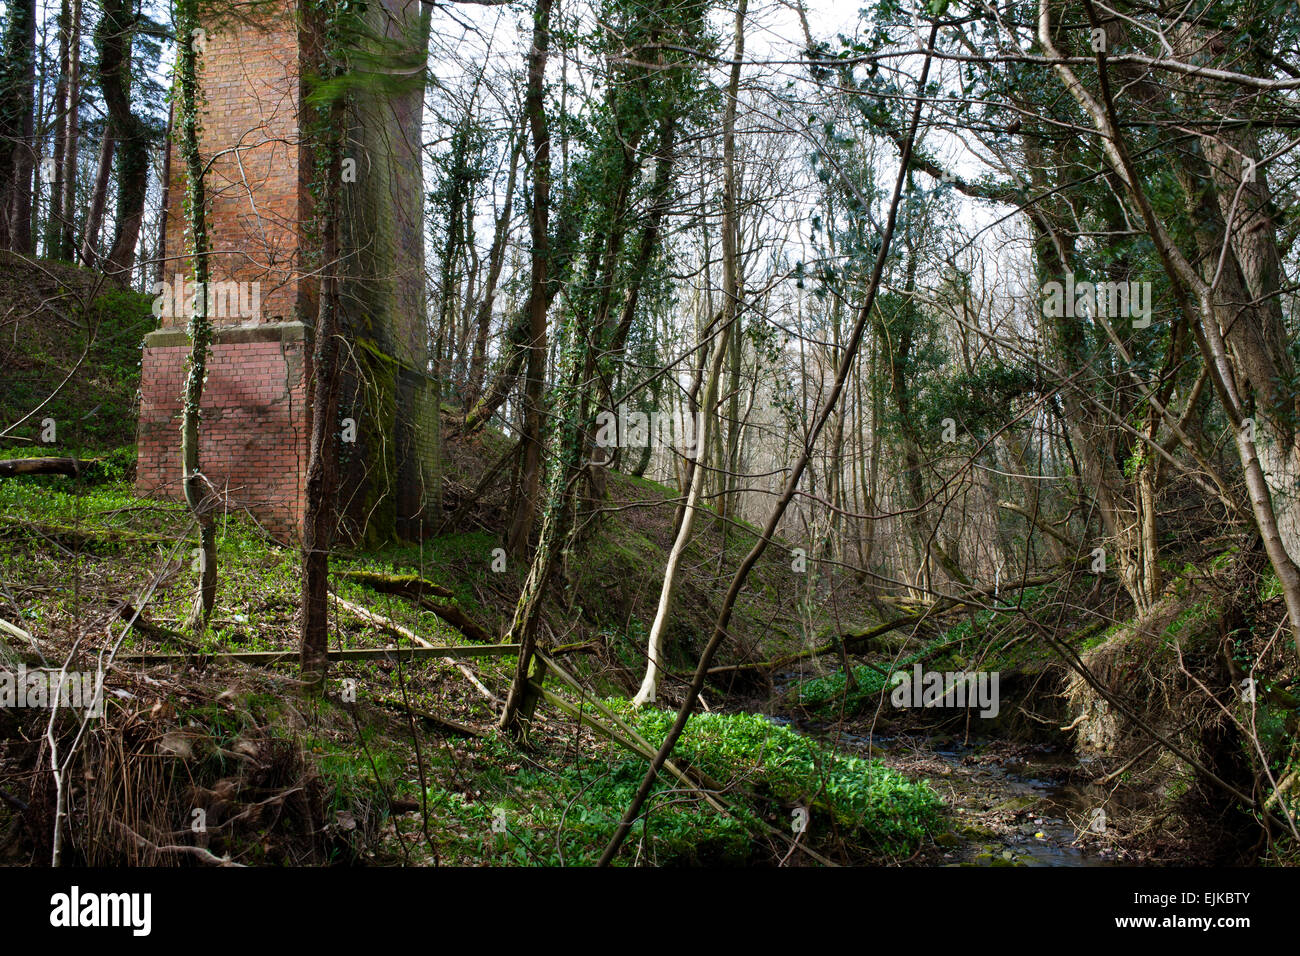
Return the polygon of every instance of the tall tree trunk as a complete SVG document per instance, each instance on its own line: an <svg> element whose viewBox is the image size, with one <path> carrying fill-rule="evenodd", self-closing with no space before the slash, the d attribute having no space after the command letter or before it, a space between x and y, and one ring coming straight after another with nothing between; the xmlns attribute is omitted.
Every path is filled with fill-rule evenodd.
<svg viewBox="0 0 1300 956"><path fill-rule="evenodd" d="M503 268L513 209L518 167L526 137L521 131L515 138L510 154L508 175L503 206L495 222L492 246L489 255L488 275L475 318L475 336L470 356L464 407L469 411L481 395L486 366L486 351L500 275Z"/></svg>
<svg viewBox="0 0 1300 956"><path fill-rule="evenodd" d="M466 417L464 426L465 432L472 432L482 427L506 401L515 387L529 351L531 321L534 308L531 292L521 309L514 312L507 321L500 362L490 384ZM552 262L548 267L548 279L545 290L545 307L548 311L562 284L573 257L569 254L568 243L578 226L582 205L574 202L561 206L554 232L557 241L549 245Z"/></svg>
<svg viewBox="0 0 1300 956"><path fill-rule="evenodd" d="M51 180L49 211L44 230L43 243L46 257L56 259L61 257L62 247L65 157L68 128L66 118L70 103L69 92L69 82L71 69L71 0L62 0L58 20L59 49L58 54L58 79L55 87L53 113L55 128L53 155L53 176Z"/></svg>
<svg viewBox="0 0 1300 956"><path fill-rule="evenodd" d="M19 4L11 4L11 10L15 11L20 7L26 8L25 17L30 21L25 69L19 89L19 107L22 112L22 142L16 153L14 165L15 174L12 213L12 229L11 248L18 253L30 255L35 253L32 225L34 175L36 170L35 83L36 18L34 0L20 0Z"/></svg>
<svg viewBox="0 0 1300 956"><path fill-rule="evenodd" d="M32 175L35 168L34 109L36 30L36 0L13 0L8 5L8 21L3 41L3 63L0 67L0 246L25 255L33 252L31 229L32 194Z"/></svg>
<svg viewBox="0 0 1300 956"><path fill-rule="evenodd" d="M1279 248L1277 213L1258 136L1251 128L1229 128L1200 135L1201 157L1194 150L1180 151L1185 186L1190 186L1189 210L1196 218L1196 236L1204 280L1215 288L1221 301L1241 311L1239 318L1223 327L1234 365L1253 400L1260 461L1269 485L1281 540L1293 562L1300 562L1300 391L1283 311L1283 273ZM1235 98L1227 91L1209 98L1214 109L1229 109ZM1202 38L1185 29L1185 45L1199 49ZM1217 201L1217 215L1207 208Z"/></svg>
<svg viewBox="0 0 1300 956"><path fill-rule="evenodd" d="M722 366L727 355L728 338L734 323L734 309L733 314L727 319L719 334L710 366L702 400L702 433L696 436L697 457L689 479L689 489L683 513L666 565L659 600L647 644L647 665L643 680L633 700L633 705L637 707L656 701L658 685L666 662L666 636L677 580L677 573L682 556L689 542L702 488L706 479L707 469L703 463L709 430L713 418ZM740 0L741 8L745 6L746 0Z"/></svg>
<svg viewBox="0 0 1300 956"><path fill-rule="evenodd" d="M81 67L80 52L82 9L82 0L72 0L69 60L69 72L66 101L65 132L61 178L63 193L61 202L62 220L58 258L72 262L76 255L75 228L75 206L80 128L79 115L81 92Z"/></svg>
<svg viewBox="0 0 1300 956"><path fill-rule="evenodd" d="M666 649L666 630L677 580L678 565L689 540L707 470L703 465L707 455L710 424L714 416L719 381L723 364L730 352L728 346L739 312L739 258L737 248L737 207L734 134L741 66L744 54L744 22L748 0L739 0L734 24L734 49L723 116L723 184L722 209L723 320L701 400L702 433L695 436L696 460L691 475L685 509L668 558L656 614L648 640L646 673L633 702L638 707L655 700Z"/></svg>
<svg viewBox="0 0 1300 956"><path fill-rule="evenodd" d="M328 590L329 556L337 520L336 498L338 482L339 435L338 424L338 345L340 248L339 237L340 198L346 106L341 98L329 106L325 139L325 156L317 179L322 191L319 225L322 242L321 262L322 268L313 358L312 430L305 489L305 510L302 535L302 616L300 662L303 677L309 684L321 687L328 669Z"/></svg>
<svg viewBox="0 0 1300 956"><path fill-rule="evenodd" d="M1096 53L1098 64L1098 97L1087 91L1071 67L1060 61L1053 65L1063 84L1095 126L1108 163L1137 207L1171 283L1180 310L1196 318L1197 341L1233 432L1255 520L1263 545L1281 586L1295 647L1300 654L1300 554L1293 554L1279 524L1275 494L1286 490L1272 487L1260 447L1287 437L1278 427L1278 422L1294 421L1294 399L1268 371L1286 368L1285 335L1267 320L1268 311L1252 310L1243 315L1236 304L1249 301L1235 256L1226 256L1221 286L1207 280L1185 256L1155 210L1141 183L1117 117L1104 50ZM1208 177L1186 167L1189 158L1185 150L1178 171L1186 176L1199 245L1206 233L1214 234L1214 249L1224 248L1223 222L1212 196L1213 187ZM1039 42L1051 58L1060 60L1053 38L1050 0L1039 0L1037 31ZM1262 421L1257 422L1247 416L1247 402L1252 398L1260 405ZM1292 447L1283 447L1283 454L1293 454Z"/></svg>
<svg viewBox="0 0 1300 956"><path fill-rule="evenodd" d="M55 71L52 67L49 56L51 21L47 18L41 26L37 44L41 57L36 66L38 84L34 92L32 150L33 169L31 179L33 187L29 210L30 219L28 232L30 245L34 255L38 247L38 238L43 238L41 227L41 204L44 191L42 187L52 182L52 178L44 171L47 136L51 128L50 115L57 114L58 106L56 97L46 97L46 88ZM58 22L56 17L53 24L57 33Z"/></svg>
<svg viewBox="0 0 1300 956"><path fill-rule="evenodd" d="M198 594L186 626L201 636L215 604L217 572L215 511L217 495L200 471L199 436L202 396L212 329L207 312L207 290L209 278L209 241L206 229L206 201L203 163L199 150L200 107L197 56L192 34L198 25L198 0L177 0L176 6L181 124L179 146L186 165L187 205L194 279L198 290L189 324L191 343L183 400L182 423L182 471L185 500L200 529Z"/></svg>
<svg viewBox="0 0 1300 956"><path fill-rule="evenodd" d="M133 0L102 0L104 14L95 35L99 55L98 74L117 148L118 185L114 234L104 261L104 271L121 285L129 285L143 216L147 189L149 136L146 124L132 112L130 105L132 50L135 27Z"/></svg>
<svg viewBox="0 0 1300 956"><path fill-rule="evenodd" d="M106 122L102 133L95 180L82 237L81 260L87 267L96 268L100 261L100 235L102 231L104 213L106 206L108 188L113 166L114 142L112 123Z"/></svg>
<svg viewBox="0 0 1300 956"><path fill-rule="evenodd" d="M915 278L918 265L918 252L909 248L907 273L902 310L902 328L891 333L883 325L885 318L878 313L877 338L894 344L890 363L891 389L900 424L904 477L903 483L911 512L910 524L918 557L918 566L924 591L931 591L935 585L933 569L936 563L953 582L968 586L971 582L940 539L937 524L931 520L924 484L921 455L922 437L918 429L912 405L916 384L906 374L912 365L911 356L913 350L917 312Z"/></svg>
<svg viewBox="0 0 1300 956"><path fill-rule="evenodd" d="M520 644L515 673L500 720L502 729L517 736L526 735L537 696L531 685L544 679L545 668L536 654L542 600L572 523L583 454L589 423L583 420L583 410L590 407L590 379L583 373L594 350L596 328L591 316L571 313L561 327L559 347L560 367L553 405L555 420L550 442L554 462L547 483L547 497L538 544L505 641Z"/></svg>
<svg viewBox="0 0 1300 956"><path fill-rule="evenodd" d="M843 473L844 469L844 439L846 410L842 408L836 413L828 455L828 477L827 500L831 508L827 517L825 534L820 536L813 552L813 566L809 573L810 589L815 577L819 560L827 551L837 563L841 558L841 514L844 509ZM832 305L831 315L832 325L832 345L829 355L831 368L838 367L842 328L842 299L837 296ZM820 381L823 373L819 367L818 375Z"/></svg>
<svg viewBox="0 0 1300 956"><path fill-rule="evenodd" d="M742 365L745 339L738 329L729 338L730 350L727 389L726 457L720 483L721 494L717 503L717 512L725 544L730 524L726 519L731 517L736 508L740 478L740 443L742 424L740 412L740 400ZM743 280L738 254L735 265L734 290L737 303L743 294ZM739 226L738 220L733 220L733 225L738 234ZM738 239L732 238L733 252Z"/></svg>
<svg viewBox="0 0 1300 956"><path fill-rule="evenodd" d="M507 539L507 550L519 557L526 553L536 511L541 482L542 456L542 410L547 355L548 271L549 266L550 140L544 100L546 66L548 55L552 0L536 0L532 44L528 59L528 83L525 106L533 148L532 171L533 186L530 231L532 243L528 338L524 401L523 458L520 498Z"/></svg>
<svg viewBox="0 0 1300 956"><path fill-rule="evenodd" d="M439 405L446 386L450 386L454 379L452 371L457 348L455 305L459 290L458 261L467 243L466 230L468 192L469 186L466 169L468 156L470 126L473 120L468 114L453 134L448 160L450 164L445 211L446 234L441 257L438 329L435 339L434 374Z"/></svg>

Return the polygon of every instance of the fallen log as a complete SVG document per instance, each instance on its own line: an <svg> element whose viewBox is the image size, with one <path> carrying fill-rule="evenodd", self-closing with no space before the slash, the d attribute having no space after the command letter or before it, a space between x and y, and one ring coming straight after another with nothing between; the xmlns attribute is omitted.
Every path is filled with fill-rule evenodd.
<svg viewBox="0 0 1300 956"><path fill-rule="evenodd" d="M426 722L431 723L459 736L468 737L486 738L490 734L486 730L445 717L411 706L405 702L394 698L383 697L375 699L375 703L404 713L408 712L413 716Z"/></svg>
<svg viewBox="0 0 1300 956"><path fill-rule="evenodd" d="M451 590L413 574L399 575L365 571L339 570L333 572L334 576L362 585L381 593L387 593L405 597L418 601L428 595L447 598L454 596Z"/></svg>
<svg viewBox="0 0 1300 956"><path fill-rule="evenodd" d="M457 630L467 638L478 642L489 643L496 640L495 636L466 615L458 607L447 605L440 605L426 599L420 602L421 606L430 611Z"/></svg>
<svg viewBox="0 0 1300 956"><path fill-rule="evenodd" d="M497 637L473 620L456 606L433 601L429 595L448 598L453 596L453 591L415 575L393 575L361 571L340 571L336 576L379 592L407 598L433 613L462 634L468 639L483 643L492 643Z"/></svg>
<svg viewBox="0 0 1300 956"><path fill-rule="evenodd" d="M754 670L774 670L803 660L832 654L864 651L871 641L895 630L911 625L920 625L935 617L972 607L981 607L989 597L1050 583L1059 579L1061 574L1051 574L1004 585L997 591L993 588L974 589L962 595L944 596L919 611L886 621L866 629L845 634L822 645L770 661L723 665L709 668L708 675Z"/></svg>
<svg viewBox="0 0 1300 956"><path fill-rule="evenodd" d="M87 526L76 527L26 521L8 516L0 516L0 537L7 538L20 537L33 538L48 541L68 550L102 548L108 550L115 550L127 545L140 544L175 544L175 539L159 535L128 534L116 529L104 529Z"/></svg>
<svg viewBox="0 0 1300 956"><path fill-rule="evenodd" d="M412 631L386 617L342 599L336 594L330 593L333 600L340 606L374 626L426 648L432 647L432 644ZM457 667L461 672L486 699L494 705L499 705L500 701L478 678L471 669L446 656L442 662Z"/></svg>
<svg viewBox="0 0 1300 956"><path fill-rule="evenodd" d="M76 476L91 466L100 462L103 459L79 459L71 457L39 457L18 459L0 459L0 477L11 477L31 475L53 475Z"/></svg>
<svg viewBox="0 0 1300 956"><path fill-rule="evenodd" d="M855 653L865 649L871 640L910 624L921 624L930 614L922 613L895 619L855 633L850 633L820 646L770 661L744 663L711 667L707 673L712 674L728 673L750 670L774 670L803 660L842 652Z"/></svg>

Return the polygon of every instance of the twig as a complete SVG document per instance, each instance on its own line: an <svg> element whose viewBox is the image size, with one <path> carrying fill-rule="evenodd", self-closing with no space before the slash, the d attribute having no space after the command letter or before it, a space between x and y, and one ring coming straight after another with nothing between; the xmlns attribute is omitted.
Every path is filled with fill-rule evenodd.
<svg viewBox="0 0 1300 956"><path fill-rule="evenodd" d="M243 864L235 863L228 857L217 857L205 848L186 845L169 845L159 846L133 830L118 820L111 821L123 830L137 842L138 846L159 854L186 855L193 856L201 862L210 865L222 867L233 867L244 868Z"/></svg>

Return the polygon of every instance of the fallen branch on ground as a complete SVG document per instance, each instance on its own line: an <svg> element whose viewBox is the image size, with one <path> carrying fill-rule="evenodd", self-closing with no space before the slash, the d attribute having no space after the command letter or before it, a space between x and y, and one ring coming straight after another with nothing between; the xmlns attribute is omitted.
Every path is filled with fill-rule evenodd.
<svg viewBox="0 0 1300 956"><path fill-rule="evenodd" d="M972 590L962 595L943 596L920 611L887 621L862 630L847 633L822 645L770 661L752 662L711 667L707 673L711 675L752 670L774 670L804 660L838 653L859 653L869 649L868 645L872 640L903 627L922 624L928 619L973 607L984 607L986 599L995 596L992 587ZM1059 579L1059 573L1029 579L999 588L999 594L1047 584Z"/></svg>
<svg viewBox="0 0 1300 956"><path fill-rule="evenodd" d="M427 722L433 723L460 736L484 738L488 736L488 732L482 729L420 709L410 706L403 701L391 698L375 698L374 702L378 704L404 713L408 713Z"/></svg>
<svg viewBox="0 0 1300 956"><path fill-rule="evenodd" d="M432 644L409 629L384 616L349 602L332 593L331 596L337 604L371 624L396 636L402 637L424 648L432 648ZM461 672L484 697L495 706L501 704L499 700L478 678L467 666L458 663L449 656L442 659L444 663L457 667ZM489 644L484 646L497 646Z"/></svg>
<svg viewBox="0 0 1300 956"><path fill-rule="evenodd" d="M430 642L389 618L343 599L336 594L331 593L331 597L336 604L374 627L410 641L418 646L427 648L433 646Z"/></svg>
<svg viewBox="0 0 1300 956"><path fill-rule="evenodd" d="M127 534L118 529L102 529L85 526L75 527L23 521L12 517L0 517L0 537L35 537L45 539L71 550L90 549L86 546L98 546L112 548L135 544L175 544L175 539L164 536L154 535Z"/></svg>
<svg viewBox="0 0 1300 956"><path fill-rule="evenodd" d="M12 648L2 640L0 640L0 659L7 659L9 653L16 655L19 661L23 663L38 661L44 662L44 656L34 636L26 630L0 618L0 631L29 644L32 649L31 653Z"/></svg>
<svg viewBox="0 0 1300 956"><path fill-rule="evenodd" d="M177 845L158 845L149 840L119 821L113 820L112 822L126 832L127 835L134 839L138 847L163 855L187 855L192 856L205 864L222 867L237 867L244 868L242 864L236 863L227 857L217 857L208 850L199 846Z"/></svg>
<svg viewBox="0 0 1300 956"><path fill-rule="evenodd" d="M427 595L431 595L444 598L453 596L453 592L444 587L413 574L399 575L365 571L335 570L333 576L359 584L379 592L397 595L418 601Z"/></svg>
<svg viewBox="0 0 1300 956"><path fill-rule="evenodd" d="M103 459L80 459L69 457L39 457L37 458L11 459L0 460L0 477L47 475L77 476L92 465L99 463Z"/></svg>
<svg viewBox="0 0 1300 956"><path fill-rule="evenodd" d="M495 636L475 622L456 606L441 603L431 600L430 595L446 598L454 596L450 590L415 575L392 575L360 571L337 572L336 576L379 592L403 597L412 600L458 630L468 639L484 643L493 643Z"/></svg>
<svg viewBox="0 0 1300 956"><path fill-rule="evenodd" d="M198 650L188 636L180 632L159 625L146 619L142 608L138 610L128 602L124 602L119 606L118 617L123 621L134 626L137 631L154 640L178 642L181 646L194 650Z"/></svg>
<svg viewBox="0 0 1300 956"><path fill-rule="evenodd" d="M880 624L862 631L846 634L841 638L815 648L806 650L771 661L753 662L712 667L708 671L709 675L752 670L775 670L800 661L826 655L840 653L841 649L846 653L858 653L867 650L871 640L910 624L919 624L930 616L930 612L909 615Z"/></svg>

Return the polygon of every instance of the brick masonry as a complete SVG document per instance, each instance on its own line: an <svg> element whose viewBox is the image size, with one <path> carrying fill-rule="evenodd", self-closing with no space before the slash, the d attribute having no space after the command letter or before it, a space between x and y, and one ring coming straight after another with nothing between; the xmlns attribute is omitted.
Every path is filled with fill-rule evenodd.
<svg viewBox="0 0 1300 956"><path fill-rule="evenodd" d="M254 315L218 315L201 409L200 468L212 484L226 492L228 508L247 511L281 540L295 539L301 526L310 431L310 354L317 285L309 267L310 153L301 136L301 48L293 0L288 0L257 23L209 30L199 76L205 102L200 143L209 166L207 223L212 244L212 282L258 283L258 307ZM345 187L345 240L358 250L343 266L343 302L352 304L341 325L354 346L344 351L363 360L348 373L354 394L339 415L360 414L363 439L344 463L342 501L352 512L343 524L349 537L374 539L417 532L436 508L439 454L423 314L420 136L423 91L358 102L349 136L357 167L357 182ZM138 437L137 492L181 498L180 412L189 343L183 314L161 316L159 329L145 338ZM165 242L168 283L192 273L186 249L184 166L171 146ZM419 28L419 0L385 0L371 9L381 33Z"/></svg>
<svg viewBox="0 0 1300 956"><path fill-rule="evenodd" d="M214 486L225 491L230 507L247 510L279 539L291 539L301 525L309 432L306 389L307 343L300 322L282 326L264 325L252 337L229 333L212 348L201 407L200 468ZM189 347L186 335L157 335L146 350L142 388L142 411L138 432L137 492L178 499L182 496L180 457L181 404Z"/></svg>

